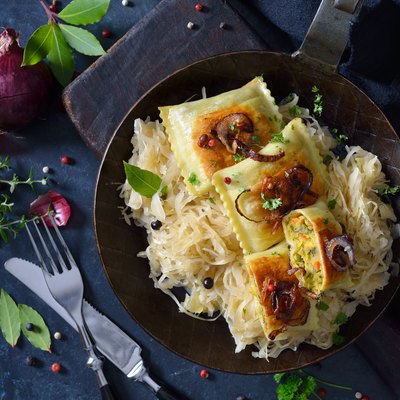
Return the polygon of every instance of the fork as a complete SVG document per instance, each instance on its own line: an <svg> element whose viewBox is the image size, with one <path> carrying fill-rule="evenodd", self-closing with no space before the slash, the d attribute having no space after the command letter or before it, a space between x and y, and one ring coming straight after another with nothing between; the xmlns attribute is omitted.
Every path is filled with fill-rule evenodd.
<svg viewBox="0 0 400 400"><path fill-rule="evenodd" d="M114 398L111 391L102 369L103 361L97 355L94 349L94 344L85 325L82 313L82 304L84 287L80 271L51 214L48 214L53 226L59 242L64 252L69 264L69 269L50 231L45 222L43 217L39 217L44 226L49 240L58 260L58 268L45 241L35 221L32 222L35 228L42 247L44 251L47 262L45 262L41 252L38 247L28 226L29 222L25 225L29 237L37 257L49 290L54 298L69 314L75 322L79 332L85 349L89 355L87 364L95 373L100 388L102 400L113 400Z"/></svg>

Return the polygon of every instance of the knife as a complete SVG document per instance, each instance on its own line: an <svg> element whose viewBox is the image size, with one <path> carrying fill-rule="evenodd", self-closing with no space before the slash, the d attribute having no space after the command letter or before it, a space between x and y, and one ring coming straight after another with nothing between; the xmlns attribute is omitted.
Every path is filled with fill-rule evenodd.
<svg viewBox="0 0 400 400"><path fill-rule="evenodd" d="M161 400L174 400L183 399L179 397L169 389L155 382L150 376L144 365L141 355L141 347L110 320L105 316L99 312L84 299L82 307L83 315L87 326L95 342L96 348L108 359L128 377L143 383ZM55 311L70 325L77 331L77 327L75 323L63 307L56 302L50 292L44 279L43 274L39 266L20 258L11 258L4 263L5 269L37 295Z"/></svg>

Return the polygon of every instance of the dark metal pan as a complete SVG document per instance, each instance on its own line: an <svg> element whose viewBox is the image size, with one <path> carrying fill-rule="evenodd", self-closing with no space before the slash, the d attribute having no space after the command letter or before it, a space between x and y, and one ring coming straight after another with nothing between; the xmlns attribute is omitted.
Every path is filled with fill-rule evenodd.
<svg viewBox="0 0 400 400"><path fill-rule="evenodd" d="M318 85L324 101L323 121L331 127L335 127L349 136L351 144L356 144L376 154L383 163L388 178L395 184L400 184L400 142L393 128L380 110L364 93L348 80L336 73L336 67L346 44L350 22L360 6L357 1L324 0L300 49L293 55L265 52L245 52L225 54L197 62L176 72L162 81L142 97L132 108L115 133L103 159L98 178L95 202L95 225L99 252L110 283L118 297L135 320L157 340L176 353L197 363L225 371L254 374L268 373L299 368L325 358L351 343L373 323L388 305L400 283L399 278L392 278L383 291L378 291L371 307L359 307L342 331L347 340L343 345L324 350L305 344L301 345L297 352L285 351L277 358L269 361L252 358L250 347L238 354L234 354L234 343L226 324L222 319L212 323L200 321L179 313L175 304L160 291L155 289L149 276L149 267L146 261L136 257L137 252L146 248L145 232L138 228L128 226L121 217L118 207L123 205L118 196L115 183L125 181L122 162L131 156L130 140L133 133L133 121L137 118L158 118L157 106L180 103L201 91L202 86L206 87L209 96L238 87L261 73L276 99L282 98L290 92L296 92L305 106L312 107L311 86ZM396 199L393 203L397 216L400 210L400 201Z"/></svg>

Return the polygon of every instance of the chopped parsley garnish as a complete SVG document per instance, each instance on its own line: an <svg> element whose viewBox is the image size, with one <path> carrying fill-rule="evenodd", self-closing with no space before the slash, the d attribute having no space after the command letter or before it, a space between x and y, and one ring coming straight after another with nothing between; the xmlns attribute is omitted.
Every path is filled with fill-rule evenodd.
<svg viewBox="0 0 400 400"><path fill-rule="evenodd" d="M210 160L210 164L212 167L216 167L218 163L217 160Z"/></svg>
<svg viewBox="0 0 400 400"><path fill-rule="evenodd" d="M243 160L245 157L240 154L236 153L237 154L233 154L233 158L235 162L239 162Z"/></svg>
<svg viewBox="0 0 400 400"><path fill-rule="evenodd" d="M284 137L282 132L277 133L273 134L269 142L270 143L279 143L288 144L289 142L289 140L286 140Z"/></svg>
<svg viewBox="0 0 400 400"><path fill-rule="evenodd" d="M263 194L262 195L262 200L263 198L262 207L263 209L274 210L278 208L283 204L281 199L279 198L265 198Z"/></svg>
<svg viewBox="0 0 400 400"><path fill-rule="evenodd" d="M294 117L296 117L300 116L302 112L301 111L300 107L297 105L295 105L289 108L289 114Z"/></svg>
<svg viewBox="0 0 400 400"><path fill-rule="evenodd" d="M323 107L322 95L319 93L319 89L318 87L314 85L311 90L312 90L313 93L315 93L314 102L314 106L313 111L316 116L321 116Z"/></svg>
<svg viewBox="0 0 400 400"><path fill-rule="evenodd" d="M336 138L337 143L339 144L344 142L348 140L349 139L347 135L343 134L339 134Z"/></svg>
<svg viewBox="0 0 400 400"><path fill-rule="evenodd" d="M329 309L329 305L324 302L320 300L316 303L316 307L320 310L323 311L325 311Z"/></svg>
<svg viewBox="0 0 400 400"><path fill-rule="evenodd" d="M386 187L378 189L376 193L380 196L387 195L394 195L400 192L400 186L386 186Z"/></svg>
<svg viewBox="0 0 400 400"><path fill-rule="evenodd" d="M332 199L330 200L329 200L327 204L329 209L333 210L333 208L334 210L337 203L336 199Z"/></svg>
<svg viewBox="0 0 400 400"><path fill-rule="evenodd" d="M257 135L252 135L251 138L251 140L255 143L259 144L261 141L261 137Z"/></svg>
<svg viewBox="0 0 400 400"><path fill-rule="evenodd" d="M272 255L279 255L281 254L276 251L275 251L270 254Z"/></svg>
<svg viewBox="0 0 400 400"><path fill-rule="evenodd" d="M333 160L333 157L331 155L327 154L328 155L325 155L323 159L323 163L327 165L328 164Z"/></svg>
<svg viewBox="0 0 400 400"><path fill-rule="evenodd" d="M235 125L232 121L230 124L229 122L229 130L234 131L235 129Z"/></svg>
<svg viewBox="0 0 400 400"><path fill-rule="evenodd" d="M334 321L333 322L334 324L341 325L345 324L348 320L348 319L347 315L342 312L339 312L336 317Z"/></svg>
<svg viewBox="0 0 400 400"><path fill-rule="evenodd" d="M193 185L196 186L200 185L201 182L198 180L197 175L193 172L191 172L188 178L188 182Z"/></svg>
<svg viewBox="0 0 400 400"><path fill-rule="evenodd" d="M216 204L215 200L213 199L215 198L209 197L208 199L210 202L211 203L214 205Z"/></svg>
<svg viewBox="0 0 400 400"><path fill-rule="evenodd" d="M334 332L332 336L332 340L333 344L338 346L342 344L345 340L345 337L341 335L337 332Z"/></svg>
<svg viewBox="0 0 400 400"><path fill-rule="evenodd" d="M323 220L323 223L326 225L328 225L329 221L329 219L327 218Z"/></svg>

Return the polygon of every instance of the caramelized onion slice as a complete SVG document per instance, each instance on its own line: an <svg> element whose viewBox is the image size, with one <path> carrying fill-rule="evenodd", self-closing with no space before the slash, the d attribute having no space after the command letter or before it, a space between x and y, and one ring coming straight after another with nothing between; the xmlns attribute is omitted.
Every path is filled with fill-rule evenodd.
<svg viewBox="0 0 400 400"><path fill-rule="evenodd" d="M237 145L234 140L238 133L243 132L253 132L254 128L251 120L246 114L242 113L233 113L226 116L216 124L215 131L219 139L224 145L229 152L235 154Z"/></svg>
<svg viewBox="0 0 400 400"><path fill-rule="evenodd" d="M236 152L252 159L256 161L265 162L274 162L280 159L285 156L285 152L281 152L275 155L263 155L257 152L236 138L235 141L237 144L237 148Z"/></svg>
<svg viewBox="0 0 400 400"><path fill-rule="evenodd" d="M345 271L356 263L355 254L353 244L351 238L347 235L344 235L335 237L327 242L325 246L326 253L329 260L332 266L336 271L341 272Z"/></svg>
<svg viewBox="0 0 400 400"><path fill-rule="evenodd" d="M236 197L235 202L235 207L238 213L249 221L258 223L264 221L264 215L258 195L253 194L250 189L248 189L243 191Z"/></svg>

